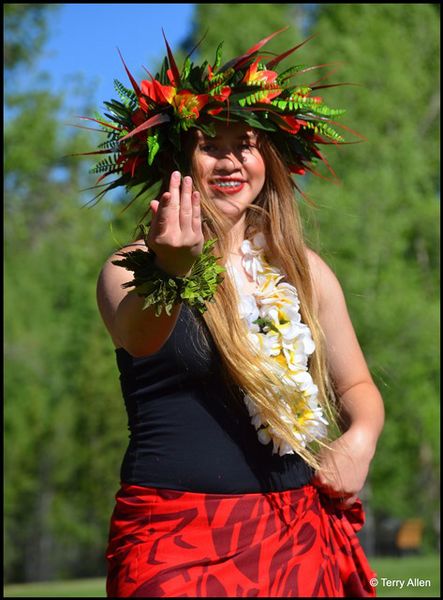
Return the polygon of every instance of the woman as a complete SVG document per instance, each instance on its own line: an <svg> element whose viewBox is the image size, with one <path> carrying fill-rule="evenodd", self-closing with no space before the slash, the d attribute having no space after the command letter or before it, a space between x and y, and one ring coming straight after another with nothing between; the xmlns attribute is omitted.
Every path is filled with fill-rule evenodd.
<svg viewBox="0 0 443 600"><path fill-rule="evenodd" d="M363 524L362 506L357 496L364 484L383 424L383 405L356 338L338 280L323 260L305 245L294 196L292 173L302 174L320 154L316 145L323 142L325 115L337 114L309 95L314 88L288 86L289 73L279 75L273 70L282 56L264 63L258 52L270 37L220 68L219 56L204 76L188 63L180 74L170 50L162 73L138 86L128 71L134 90L123 127L121 107L114 128L107 125L111 149L119 155L113 171L122 173L118 184L152 184L152 176L160 177L164 193L151 203L152 219L148 233L109 258L98 280L98 306L114 344L132 436L122 464L120 488L112 518L108 550L108 595L113 597L218 596L358 597L375 595L369 581L373 575L355 533ZM205 242L215 238L215 253L226 270L223 281ZM172 158L184 171L171 167ZM196 72L203 78L197 86ZM334 425L341 427L334 437Z"/></svg>

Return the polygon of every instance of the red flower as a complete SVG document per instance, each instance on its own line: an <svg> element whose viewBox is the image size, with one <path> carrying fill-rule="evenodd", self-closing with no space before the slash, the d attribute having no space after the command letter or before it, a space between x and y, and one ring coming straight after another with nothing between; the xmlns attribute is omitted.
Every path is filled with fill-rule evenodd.
<svg viewBox="0 0 443 600"><path fill-rule="evenodd" d="M181 119L191 120L195 120L199 117L201 109L208 103L210 96L206 94L196 95L188 90L182 90L174 95L170 103L174 106L175 111Z"/></svg>
<svg viewBox="0 0 443 600"><path fill-rule="evenodd" d="M224 102L230 96L232 89L228 86L224 86L220 91L218 94L212 94L210 91L211 96L216 100L220 102Z"/></svg>
<svg viewBox="0 0 443 600"><path fill-rule="evenodd" d="M284 122L284 126L282 123L281 128L290 133L294 135L298 133L300 127L306 124L306 122L291 116L280 115L280 117Z"/></svg>
<svg viewBox="0 0 443 600"><path fill-rule="evenodd" d="M260 61L259 57L249 68L244 77L241 83L246 83L247 85L262 84L273 84L275 81L278 75L276 72L267 70L258 70L258 65Z"/></svg>
<svg viewBox="0 0 443 600"><path fill-rule="evenodd" d="M144 94L157 104L171 104L171 102L176 93L176 88L172 86L167 86L160 84L157 80L153 79L152 81L144 80L141 83L141 89Z"/></svg>
<svg viewBox="0 0 443 600"><path fill-rule="evenodd" d="M200 110L207 104L210 98L208 94L197 95L188 90L184 90L178 91L176 87L163 85L156 80L149 81L145 80L141 82L141 88L143 93L157 104L162 105L168 104L172 106L179 118L187 120L194 120L198 118L200 114ZM214 97L218 100L224 100L230 93L230 88L223 88L222 93ZM172 77L172 72L169 76Z"/></svg>
<svg viewBox="0 0 443 600"><path fill-rule="evenodd" d="M262 87L266 95L260 94L260 102L266 103L270 103L271 100L280 95L282 90L275 82L278 75L276 72L268 70L258 70L258 65L260 61L259 57L248 69L242 81L248 85L258 85Z"/></svg>

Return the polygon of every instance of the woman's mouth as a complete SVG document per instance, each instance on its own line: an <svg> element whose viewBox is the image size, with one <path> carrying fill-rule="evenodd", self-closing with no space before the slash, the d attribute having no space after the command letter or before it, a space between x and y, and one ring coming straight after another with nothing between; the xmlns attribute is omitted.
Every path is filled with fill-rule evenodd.
<svg viewBox="0 0 443 600"><path fill-rule="evenodd" d="M227 179L218 179L210 182L209 185L210 189L214 191L219 192L230 195L235 194L241 191L245 185L245 181L241 180Z"/></svg>

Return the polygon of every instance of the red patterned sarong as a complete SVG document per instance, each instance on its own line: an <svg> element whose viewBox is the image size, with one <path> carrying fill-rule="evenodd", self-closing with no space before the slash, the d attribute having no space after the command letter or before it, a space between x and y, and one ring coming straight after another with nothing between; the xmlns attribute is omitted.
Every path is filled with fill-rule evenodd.
<svg viewBox="0 0 443 600"><path fill-rule="evenodd" d="M109 597L375 597L375 590L368 581L374 576L356 534L365 521L362 505L359 500L348 510L339 510L330 499L321 494L311 485L283 492L236 494L211 494L160 489L123 484L116 496L116 505L112 516L109 543L106 556L108 561L107 593Z"/></svg>

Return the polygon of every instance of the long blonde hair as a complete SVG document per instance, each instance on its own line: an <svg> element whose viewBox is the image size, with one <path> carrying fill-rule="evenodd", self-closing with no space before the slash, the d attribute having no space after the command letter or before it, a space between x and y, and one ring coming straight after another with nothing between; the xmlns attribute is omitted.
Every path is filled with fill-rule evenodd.
<svg viewBox="0 0 443 600"><path fill-rule="evenodd" d="M294 184L287 168L275 146L266 134L258 134L258 148L265 162L266 176L264 187L246 214L245 238L250 238L255 232L263 232L269 250L267 258L270 263L277 265L286 276L286 280L295 286L299 296L302 321L310 328L316 349L310 359L309 370L312 378L319 390L318 399L330 424L336 428L337 410L328 372L323 334L315 314L313 288L301 221L296 202ZM228 375L259 406L264 417L280 436L293 447L313 468L318 468L317 451L320 446L329 444L327 439L319 442L315 451L312 447L304 447L296 442L292 430L293 425L301 427L292 414L288 414L289 423L278 415L281 409L276 399L276 393L289 402L294 401L294 391L285 386L273 373L270 365L252 350L245 334L245 325L239 317L237 293L230 279L227 275L215 294L215 303L208 303L208 309L203 317L217 347ZM229 254L228 238L229 224L207 197L195 161L191 166L191 174L196 188L200 191L203 221L203 231L205 239L217 238L215 251L224 264Z"/></svg>
<svg viewBox="0 0 443 600"><path fill-rule="evenodd" d="M309 372L318 389L318 400L330 424L335 428L337 421L337 409L326 362L325 346L322 331L315 314L313 288L300 216L296 203L294 183L285 164L276 148L267 135L260 132L258 136L258 148L265 162L266 175L265 184L252 206L247 209L245 237L250 238L255 232L263 232L269 251L266 257L270 263L279 267L286 277L286 281L295 286L299 296L302 321L310 328L315 345L315 350L309 361ZM229 277L225 276L214 297L214 302L208 303L203 318L219 352L225 372L230 380L254 401L270 426L314 468L318 468L318 450L330 440L324 439L305 447L293 436L293 426L304 431L293 415L288 412L284 421L280 415L282 408L277 399L279 395L290 405L294 399L294 389L286 386L277 378L266 358L256 354L248 342L244 324L239 315L237 291ZM190 135L184 149L191 158L189 169L196 189L200 192L203 223L204 240L218 238L214 251L224 265L229 255L229 233L231 225L208 198L195 159L195 137ZM163 192L167 189L168 181L163 183Z"/></svg>

